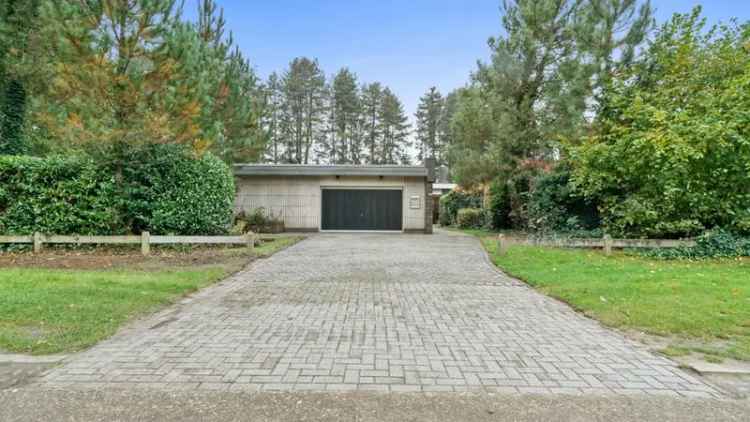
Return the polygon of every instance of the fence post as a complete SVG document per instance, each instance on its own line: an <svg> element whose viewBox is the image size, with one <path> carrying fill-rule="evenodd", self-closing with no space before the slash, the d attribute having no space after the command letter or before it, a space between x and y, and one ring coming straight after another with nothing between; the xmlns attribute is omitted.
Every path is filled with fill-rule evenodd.
<svg viewBox="0 0 750 422"><path fill-rule="evenodd" d="M147 231L143 231L141 234L141 251L143 256L149 256L150 254L150 233Z"/></svg>
<svg viewBox="0 0 750 422"><path fill-rule="evenodd" d="M43 241L42 234L38 232L34 232L33 237L33 249L34 253L38 253L42 252L43 246Z"/></svg>
<svg viewBox="0 0 750 422"><path fill-rule="evenodd" d="M256 235L251 231L245 234L246 244L248 248L252 251L255 247L255 243Z"/></svg>
<svg viewBox="0 0 750 422"><path fill-rule="evenodd" d="M613 241L612 237L608 234L604 236L604 249L605 255L610 256L612 253Z"/></svg>
<svg viewBox="0 0 750 422"><path fill-rule="evenodd" d="M507 254L509 245L509 241L506 239L504 234L499 234L497 240L497 251L499 255L503 255Z"/></svg>

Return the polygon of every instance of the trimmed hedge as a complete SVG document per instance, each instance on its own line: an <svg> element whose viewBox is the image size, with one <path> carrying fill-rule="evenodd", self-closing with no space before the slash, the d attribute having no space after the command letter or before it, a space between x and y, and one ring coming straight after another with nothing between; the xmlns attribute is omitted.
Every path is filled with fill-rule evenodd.
<svg viewBox="0 0 750 422"><path fill-rule="evenodd" d="M440 197L440 204L439 223L443 226L449 226L457 223L457 215L460 209L467 208L481 208L482 204L482 197L476 194L458 191L453 191Z"/></svg>
<svg viewBox="0 0 750 422"><path fill-rule="evenodd" d="M484 226L485 214L483 210L478 208L463 208L458 211L457 216L457 227L464 229L477 228L481 228Z"/></svg>
<svg viewBox="0 0 750 422"><path fill-rule="evenodd" d="M172 145L157 145L131 151L127 156L113 164L98 164L86 157L61 157L37 158L18 156L0 156L0 234L30 234L34 232L61 234L107 235L148 231L158 234L193 235L213 235L226 233L229 229L233 213L234 181L230 169L210 153L195 159L181 147Z"/></svg>

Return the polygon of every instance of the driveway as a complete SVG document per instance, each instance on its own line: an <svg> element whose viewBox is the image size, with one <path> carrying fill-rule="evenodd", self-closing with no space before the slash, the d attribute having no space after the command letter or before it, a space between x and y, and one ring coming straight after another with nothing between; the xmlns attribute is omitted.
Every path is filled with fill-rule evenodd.
<svg viewBox="0 0 750 422"><path fill-rule="evenodd" d="M677 367L675 363L574 312L566 305L538 293L522 283L498 272L488 261L476 238L443 233L434 235L318 234L268 259L257 261L245 270L163 312L136 323L86 352L75 355L41 379L42 386L72 388L154 388L170 390L197 389L256 391L335 391L446 392L474 390L509 393L580 394L604 395L639 394L699 397L721 397L715 389Z"/></svg>

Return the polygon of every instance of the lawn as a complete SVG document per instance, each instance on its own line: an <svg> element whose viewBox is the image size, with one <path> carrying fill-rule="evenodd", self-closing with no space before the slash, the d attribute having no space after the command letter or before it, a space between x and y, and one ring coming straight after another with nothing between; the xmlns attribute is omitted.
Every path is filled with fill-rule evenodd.
<svg viewBox="0 0 750 422"><path fill-rule="evenodd" d="M299 240L298 238L282 238L261 245L251 252L245 248L225 249L220 251L207 263L203 253L201 261L190 265L193 256L188 252L179 254L183 259L177 264L160 256L106 270L20 267L0 268L0 350L22 353L41 354L70 352L86 348L111 335L124 323L135 317L155 311L187 294L217 281L242 268L248 260L258 256L267 256ZM95 258L102 261L101 254Z"/></svg>
<svg viewBox="0 0 750 422"><path fill-rule="evenodd" d="M656 335L669 337L672 344L665 352L676 354L692 351L703 353L710 360L725 357L750 361L750 260L707 261L703 262L653 260L620 252L608 257L599 251L544 248L527 246L512 246L505 256L496 255L496 243L493 237L482 236L483 243L495 263L506 272L525 281L543 293L562 300L579 310L609 326L640 331Z"/></svg>

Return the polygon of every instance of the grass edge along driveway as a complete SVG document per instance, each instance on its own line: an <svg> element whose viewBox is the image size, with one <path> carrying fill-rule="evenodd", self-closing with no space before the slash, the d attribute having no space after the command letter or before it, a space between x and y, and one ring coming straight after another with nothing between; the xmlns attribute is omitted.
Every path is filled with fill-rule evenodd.
<svg viewBox="0 0 750 422"><path fill-rule="evenodd" d="M235 264L229 265L174 266L151 270L127 267L109 270L79 270L24 268L0 268L0 351L36 354L67 353L87 348L112 335L124 324L133 319L173 303L186 295L223 279L242 268L247 261L236 257L268 256L300 240L300 238L285 237L260 245L252 253L243 248L225 250Z"/></svg>
<svg viewBox="0 0 750 422"><path fill-rule="evenodd" d="M608 326L623 329L631 329L669 338L671 346L661 352L674 356L697 352L704 354L706 360L717 361L726 358L750 361L750 259L710 261L659 261L617 251L610 258L596 250L561 249L514 245L504 257L496 254L496 237L474 232L479 237L494 263L507 273L526 282L541 292L566 302L576 309Z"/></svg>

